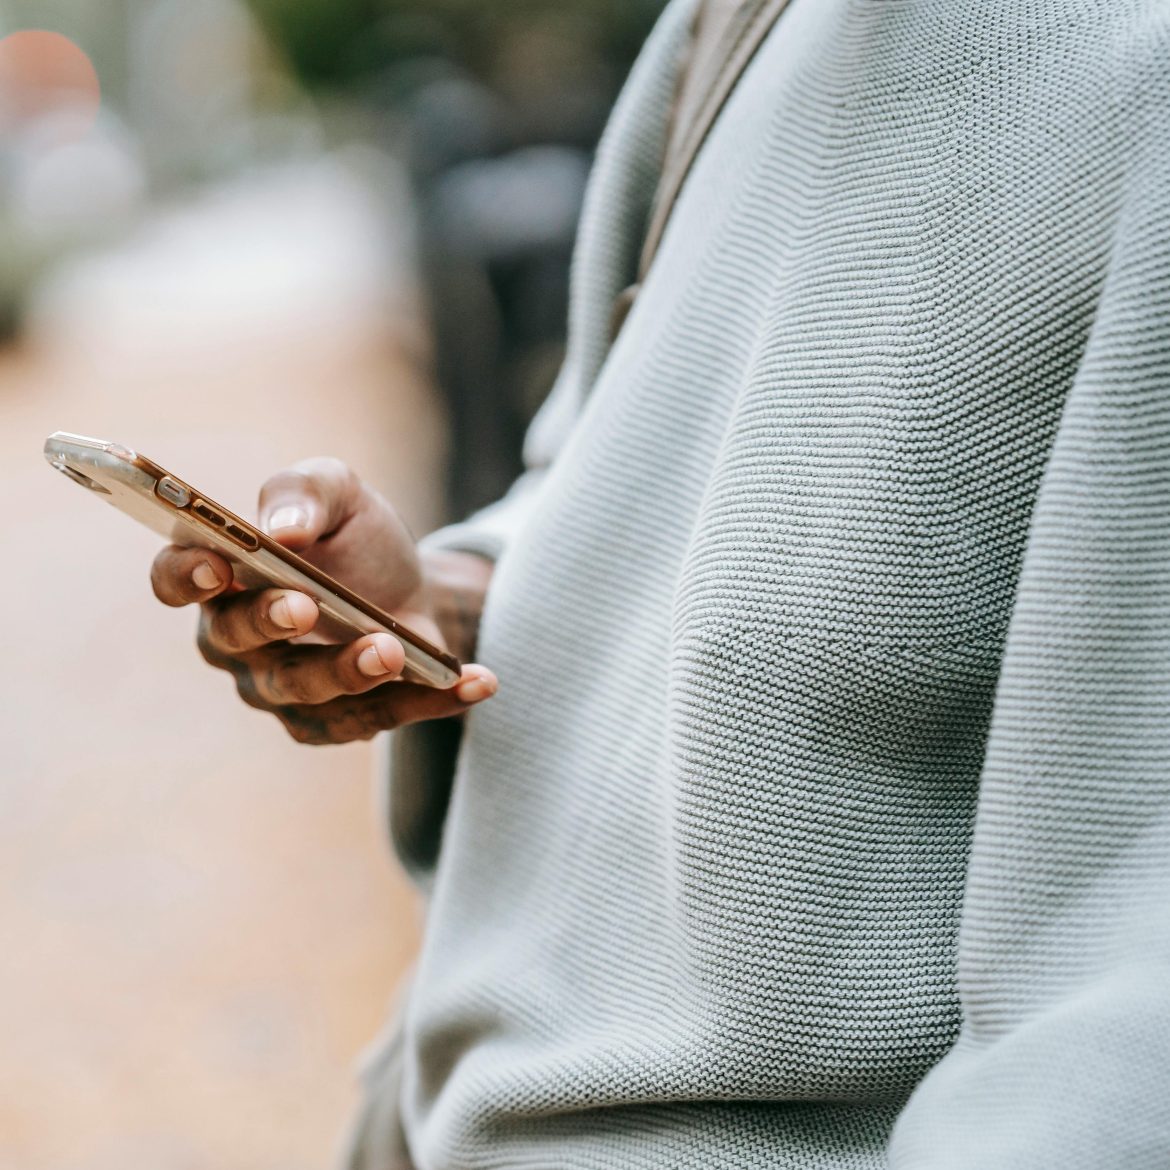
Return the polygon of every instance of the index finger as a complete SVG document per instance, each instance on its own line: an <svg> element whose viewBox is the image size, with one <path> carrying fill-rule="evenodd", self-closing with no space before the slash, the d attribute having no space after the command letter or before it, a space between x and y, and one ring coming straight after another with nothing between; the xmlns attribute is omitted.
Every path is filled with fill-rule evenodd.
<svg viewBox="0 0 1170 1170"><path fill-rule="evenodd" d="M361 495L361 482L345 463L332 457L317 457L305 460L271 477L261 488L259 506L261 526L288 547L301 550L335 531L356 511Z"/></svg>
<svg viewBox="0 0 1170 1170"><path fill-rule="evenodd" d="M200 644L211 657L237 657L275 642L281 642L308 634L315 626L319 616L318 606L309 596L292 590L268 589L257 592L245 592L205 607L200 630Z"/></svg>
<svg viewBox="0 0 1170 1170"><path fill-rule="evenodd" d="M151 583L156 597L165 605L177 607L208 600L224 592L233 583L233 572L227 560L215 552L200 548L181 548L173 545L163 549L156 557L151 568Z"/></svg>

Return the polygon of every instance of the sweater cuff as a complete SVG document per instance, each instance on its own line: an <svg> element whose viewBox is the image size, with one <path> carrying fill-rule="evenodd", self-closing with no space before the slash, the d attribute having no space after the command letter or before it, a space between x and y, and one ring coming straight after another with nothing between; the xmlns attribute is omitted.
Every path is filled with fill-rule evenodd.
<svg viewBox="0 0 1170 1170"><path fill-rule="evenodd" d="M539 489L545 477L544 470L533 470L522 475L502 499L480 510L466 520L449 525L423 538L419 543L420 551L468 552L495 561L499 559L517 531L526 523L539 497Z"/></svg>
<svg viewBox="0 0 1170 1170"><path fill-rule="evenodd" d="M420 552L434 551L467 553L477 555L494 562L501 557L507 542L507 533L499 528L472 521L454 524L434 532L420 540L418 545Z"/></svg>
<svg viewBox="0 0 1170 1170"><path fill-rule="evenodd" d="M462 718L452 718L415 724L398 729L390 735L386 762L385 813L392 848L409 877L424 892L428 892L439 855L443 829L450 799L462 732Z"/></svg>
<svg viewBox="0 0 1170 1170"><path fill-rule="evenodd" d="M390 735L386 793L386 812L392 846L409 876L424 890L429 886L438 857L447 809L449 804L462 733L463 720L458 718L407 726ZM450 525L420 540L420 551L466 552L495 561L501 556L514 533L522 526L536 500L544 472L533 470L520 478L506 497L462 522Z"/></svg>

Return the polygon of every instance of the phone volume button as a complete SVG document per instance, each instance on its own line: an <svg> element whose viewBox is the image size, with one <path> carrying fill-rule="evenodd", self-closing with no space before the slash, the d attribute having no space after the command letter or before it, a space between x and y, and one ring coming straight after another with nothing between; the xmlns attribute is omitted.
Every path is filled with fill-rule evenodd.
<svg viewBox="0 0 1170 1170"><path fill-rule="evenodd" d="M256 551L259 547L259 540L252 534L234 524L228 524L224 531L229 538L242 547L251 551Z"/></svg>
<svg viewBox="0 0 1170 1170"><path fill-rule="evenodd" d="M201 500L195 500L191 507L191 512L199 519L209 526L219 529L223 529L227 522L225 517Z"/></svg>

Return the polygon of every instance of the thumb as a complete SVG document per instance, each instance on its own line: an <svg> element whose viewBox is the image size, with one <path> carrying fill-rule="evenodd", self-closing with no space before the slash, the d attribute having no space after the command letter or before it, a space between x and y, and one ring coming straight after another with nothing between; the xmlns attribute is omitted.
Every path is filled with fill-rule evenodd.
<svg viewBox="0 0 1170 1170"><path fill-rule="evenodd" d="M361 489L360 482L343 462L329 458L318 458L305 461L270 478L260 491L259 514L261 527L278 542L291 549L304 549L338 530L356 511Z"/></svg>
<svg viewBox="0 0 1170 1170"><path fill-rule="evenodd" d="M499 682L493 672L479 665L464 666L460 680L450 689L439 689L428 686L399 682L378 688L375 700L384 713L386 727L399 727L462 715L471 708L493 697L498 692Z"/></svg>

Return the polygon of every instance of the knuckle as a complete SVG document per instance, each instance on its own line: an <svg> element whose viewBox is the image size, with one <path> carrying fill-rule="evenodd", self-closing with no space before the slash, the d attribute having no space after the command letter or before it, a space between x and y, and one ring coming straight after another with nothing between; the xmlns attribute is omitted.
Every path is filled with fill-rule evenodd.
<svg viewBox="0 0 1170 1170"><path fill-rule="evenodd" d="M391 699L385 699L372 708L369 713L371 730L372 735L382 731L394 731L405 725L406 721L402 718L398 704Z"/></svg>
<svg viewBox="0 0 1170 1170"><path fill-rule="evenodd" d="M288 733L293 740L299 744L308 745L312 742L310 734L307 728L299 722L285 718L282 721Z"/></svg>
<svg viewBox="0 0 1170 1170"><path fill-rule="evenodd" d="M305 664L294 659L284 659L275 666L272 673L273 689L281 696L283 701L299 704L313 704L317 692L309 669Z"/></svg>
<svg viewBox="0 0 1170 1170"><path fill-rule="evenodd" d="M253 672L246 668L242 668L233 671L237 693L245 704L255 709L264 710L268 709L268 704L260 694Z"/></svg>
<svg viewBox="0 0 1170 1170"><path fill-rule="evenodd" d="M305 716L290 707L282 707L275 712L290 736L299 744L311 746L323 746L333 742L326 726L323 721Z"/></svg>
<svg viewBox="0 0 1170 1170"><path fill-rule="evenodd" d="M235 631L235 603L228 602L218 606L209 604L204 607L206 618L206 630L205 641L212 655L222 660L241 651Z"/></svg>
<svg viewBox="0 0 1170 1170"><path fill-rule="evenodd" d="M307 479L302 463L292 467L286 467L268 478L261 487L261 498L291 490L299 490L303 488Z"/></svg>
<svg viewBox="0 0 1170 1170"><path fill-rule="evenodd" d="M261 596L243 603L240 612L245 628L252 641L261 643L269 640L277 633L277 628L269 616L270 600Z"/></svg>
<svg viewBox="0 0 1170 1170"><path fill-rule="evenodd" d="M150 581L154 596L164 604L175 607L185 604L186 600L179 583L179 575L176 569L174 556L168 552L158 554L151 566Z"/></svg>
<svg viewBox="0 0 1170 1170"><path fill-rule="evenodd" d="M335 456L323 455L310 458L299 463L292 469L294 474L299 476L304 485L319 494L328 490L330 485L348 485L357 477L346 462Z"/></svg>
<svg viewBox="0 0 1170 1170"><path fill-rule="evenodd" d="M334 721L334 734L336 743L351 743L361 738L363 729L359 721L355 719L353 713L348 711L339 715Z"/></svg>
<svg viewBox="0 0 1170 1170"><path fill-rule="evenodd" d="M156 558L151 567L150 576L150 583L154 594L157 599L165 604L169 603L170 593L164 569Z"/></svg>
<svg viewBox="0 0 1170 1170"><path fill-rule="evenodd" d="M324 502L328 492L326 474L326 469L321 466L322 460L312 459L283 470L266 482L261 492L262 503L278 499L282 500L297 497L306 497L318 503Z"/></svg>
<svg viewBox="0 0 1170 1170"><path fill-rule="evenodd" d="M301 737L304 733L304 728L302 722L290 708L284 707L277 707L272 712L282 725L289 736L296 742L302 742Z"/></svg>
<svg viewBox="0 0 1170 1170"><path fill-rule="evenodd" d="M288 720L281 720L287 733L294 742L303 745L310 745L310 740L307 731L299 724Z"/></svg>
<svg viewBox="0 0 1170 1170"><path fill-rule="evenodd" d="M210 641L213 653L224 659L243 653L246 648L236 634L234 623L226 614L212 620L210 628Z"/></svg>
<svg viewBox="0 0 1170 1170"><path fill-rule="evenodd" d="M225 656L216 644L213 629L214 620L210 608L204 607L201 613L196 636L196 645L201 655L208 664L214 667L223 668L226 662Z"/></svg>
<svg viewBox="0 0 1170 1170"><path fill-rule="evenodd" d="M350 653L340 652L333 659L330 665L330 677L337 694L354 695L363 692L377 681L362 674L358 668L356 658Z"/></svg>

